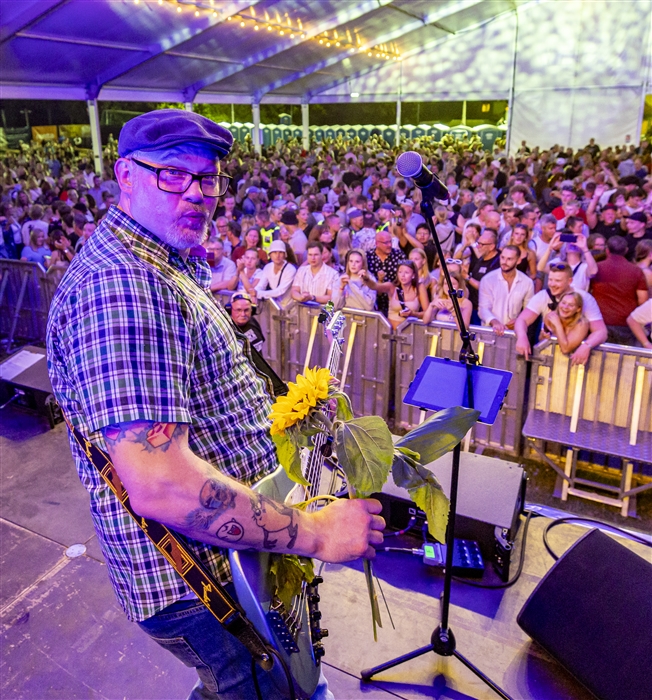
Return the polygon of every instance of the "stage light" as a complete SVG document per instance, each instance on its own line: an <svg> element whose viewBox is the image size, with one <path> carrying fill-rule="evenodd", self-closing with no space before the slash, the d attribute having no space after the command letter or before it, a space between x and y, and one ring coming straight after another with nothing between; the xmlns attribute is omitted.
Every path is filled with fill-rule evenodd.
<svg viewBox="0 0 652 700"><path fill-rule="evenodd" d="M177 12L180 13L182 12L182 8L179 6L177 6Z"/></svg>
<svg viewBox="0 0 652 700"><path fill-rule="evenodd" d="M291 33L290 36L291 39L294 39L295 37L294 33Z"/></svg>
<svg viewBox="0 0 652 700"><path fill-rule="evenodd" d="M241 27L245 27L245 22L243 21L241 21L240 24Z"/></svg>
<svg viewBox="0 0 652 700"><path fill-rule="evenodd" d="M319 43L319 44L323 44L324 43L322 38L321 40L320 38Z"/></svg>
<svg viewBox="0 0 652 700"><path fill-rule="evenodd" d="M198 17L200 13L199 12L197 9L194 14L195 14L196 17Z"/></svg>
<svg viewBox="0 0 652 700"><path fill-rule="evenodd" d="M357 92L354 92L350 93L350 95L352 98L355 98L359 97L359 93Z"/></svg>
<svg viewBox="0 0 652 700"><path fill-rule="evenodd" d="M270 25L268 25L267 28L267 30L271 32L272 30L273 32L273 27Z"/></svg>
<svg viewBox="0 0 652 700"><path fill-rule="evenodd" d="M326 47L330 47L331 45L330 41L329 43L328 41L326 44Z"/></svg>
<svg viewBox="0 0 652 700"><path fill-rule="evenodd" d="M158 4L161 5L163 4L163 0L158 0Z"/></svg>
<svg viewBox="0 0 652 700"><path fill-rule="evenodd" d="M280 36L284 36L284 31L282 30L279 31Z"/></svg>
<svg viewBox="0 0 652 700"><path fill-rule="evenodd" d="M232 17L231 16L227 16L227 21L232 21Z"/></svg>
<svg viewBox="0 0 652 700"><path fill-rule="evenodd" d="M259 31L259 27L256 23L256 25L254 25L254 29L255 31Z"/></svg>
<svg viewBox="0 0 652 700"><path fill-rule="evenodd" d="M340 45L340 42L336 42L335 46L338 47L340 47L341 43Z"/></svg>

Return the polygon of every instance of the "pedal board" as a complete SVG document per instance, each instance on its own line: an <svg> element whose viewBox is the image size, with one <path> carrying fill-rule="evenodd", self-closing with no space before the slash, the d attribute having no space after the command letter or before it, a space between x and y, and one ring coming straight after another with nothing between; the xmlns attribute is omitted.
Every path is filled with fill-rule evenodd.
<svg viewBox="0 0 652 700"><path fill-rule="evenodd" d="M484 572L485 564L478 543L472 540L455 539L452 572L453 576L465 578L481 578ZM426 565L444 568L446 560L447 548L445 544L435 543L426 543L423 548L423 560Z"/></svg>

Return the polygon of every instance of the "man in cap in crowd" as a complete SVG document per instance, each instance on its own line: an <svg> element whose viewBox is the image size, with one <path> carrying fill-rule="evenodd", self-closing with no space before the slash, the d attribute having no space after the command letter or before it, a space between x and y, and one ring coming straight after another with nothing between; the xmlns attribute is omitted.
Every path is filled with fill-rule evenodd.
<svg viewBox="0 0 652 700"><path fill-rule="evenodd" d="M47 331L48 367L55 397L69 423L109 455L137 514L163 523L189 538L190 546L221 585L230 587L231 576L224 547L264 548L265 533L253 516L259 507L286 508L251 490L251 485L277 468L276 452L269 431L270 396L265 378L255 370L246 353L246 339L238 336L231 320L210 294L211 271L205 259L189 252L205 241L218 198L226 192L230 178L220 174L219 161L229 153L233 141L230 132L203 116L182 110L163 109L141 115L126 123L120 134L115 171L121 197L73 261L52 302ZM212 615L132 519L72 437L70 443L81 480L90 493L92 518L115 592L129 619L188 664L188 648L200 677L191 698L255 698L249 652ZM316 512L291 511L292 530L275 533L275 551L315 557L323 561L342 562L373 553L372 544L381 544L384 525L377 500L340 500ZM266 699L283 697L264 673L257 680ZM234 521L239 525L237 545L225 526ZM320 682L315 698L332 697Z"/></svg>
<svg viewBox="0 0 652 700"><path fill-rule="evenodd" d="M242 210L245 215L249 216L253 216L261 209L260 194L260 188L252 185L246 189L246 196L242 203Z"/></svg>
<svg viewBox="0 0 652 700"><path fill-rule="evenodd" d="M362 250L366 252L374 249L375 246L376 232L374 228L369 226L365 226L364 217L365 212L357 208L349 211L348 215L352 238L352 247Z"/></svg>
<svg viewBox="0 0 652 700"><path fill-rule="evenodd" d="M283 304L289 300L291 286L297 271L296 267L287 261L286 244L280 240L275 240L270 244L268 252L271 262L266 264L256 285L256 293L257 299L272 298L279 304Z"/></svg>
<svg viewBox="0 0 652 700"><path fill-rule="evenodd" d="M625 217L625 221L627 232L626 238L627 248L626 258L632 262L634 258L634 253L636 246L641 240L652 239L652 229L647 228L647 218L646 213L642 212L635 212Z"/></svg>
<svg viewBox="0 0 652 700"><path fill-rule="evenodd" d="M262 348L265 340L265 338L259 323L254 317L256 310L256 306L251 296L244 291L237 291L232 297L228 305L228 310L235 325L240 332L248 339L251 344L258 352L262 352Z"/></svg>
<svg viewBox="0 0 652 700"><path fill-rule="evenodd" d="M287 240L295 255L299 264L303 262L305 256L308 240L305 234L299 225L299 221L295 210L289 208L281 215L281 224L287 231L288 235Z"/></svg>

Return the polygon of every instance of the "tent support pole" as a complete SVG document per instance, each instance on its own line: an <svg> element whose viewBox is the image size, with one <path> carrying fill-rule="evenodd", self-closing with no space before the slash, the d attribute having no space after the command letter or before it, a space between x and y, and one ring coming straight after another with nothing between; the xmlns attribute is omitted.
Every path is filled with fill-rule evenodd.
<svg viewBox="0 0 652 700"><path fill-rule="evenodd" d="M512 127L514 111L515 95L515 87L517 64L517 59L518 55L517 50L519 26L519 22L518 7L514 8L515 26L512 73L508 104L508 119L506 139L506 152L508 156L510 155Z"/></svg>
<svg viewBox="0 0 652 700"><path fill-rule="evenodd" d="M309 104L301 103L302 129L302 146L305 151L308 151L310 147L309 117Z"/></svg>
<svg viewBox="0 0 652 700"><path fill-rule="evenodd" d="M400 145L400 140L401 118L401 100L399 99L396 103L396 146L399 147Z"/></svg>
<svg viewBox="0 0 652 700"><path fill-rule="evenodd" d="M253 122L254 126L252 136L252 141L253 147L256 153L260 155L262 151L261 147L260 136L260 103L254 102L252 104Z"/></svg>
<svg viewBox="0 0 652 700"><path fill-rule="evenodd" d="M87 104L91 133L92 146L94 162L95 173L101 177L103 176L102 144L101 140L100 117L99 108L97 98L87 100Z"/></svg>

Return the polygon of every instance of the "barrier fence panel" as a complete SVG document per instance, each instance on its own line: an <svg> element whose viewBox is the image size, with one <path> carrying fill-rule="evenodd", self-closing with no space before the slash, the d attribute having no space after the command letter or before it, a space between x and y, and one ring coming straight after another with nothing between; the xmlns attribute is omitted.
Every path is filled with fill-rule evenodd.
<svg viewBox="0 0 652 700"><path fill-rule="evenodd" d="M377 415L388 420L389 402L394 373L394 344L391 325L383 315L378 313L345 308L344 313L347 319L343 349L344 353L339 375L344 389L351 399L353 410L356 416Z"/></svg>
<svg viewBox="0 0 652 700"><path fill-rule="evenodd" d="M23 342L44 342L48 311L59 278L46 272L42 266L36 263L15 260L1 259L0 264L0 334L7 337L7 350L11 349L15 339L19 339Z"/></svg>
<svg viewBox="0 0 652 700"><path fill-rule="evenodd" d="M530 405L523 431L524 435L543 444L542 448L534 446L535 451L558 471L563 480L562 499L575 495L619 507L627 514L629 496L651 487L652 483L632 490L633 462L652 464L652 351L639 348L604 344L593 350L587 366L572 364L554 339L541 343L535 348L530 393ZM585 450L619 457L625 462L620 487L582 479L576 476L578 450ZM564 472L546 457L545 443L567 446ZM578 485L588 485L617 495L616 499L580 489Z"/></svg>
<svg viewBox="0 0 652 700"><path fill-rule="evenodd" d="M347 308L343 310L347 320L344 332L343 357L340 366L338 378L347 370L344 388L350 397L355 415L379 415L387 421L392 373L393 344L391 337L391 325L382 314ZM286 310L287 331L284 336L286 347L286 380L291 381L307 367L326 366L330 343L324 334L323 326L317 320L321 310L320 306L312 303L304 304L292 303Z"/></svg>
<svg viewBox="0 0 652 700"><path fill-rule="evenodd" d="M258 307L256 317L261 327L265 340L262 351L262 355L279 377L283 377L284 367L284 357L285 351L283 339L285 332L285 316L282 308L272 299L265 299L258 302Z"/></svg>
<svg viewBox="0 0 652 700"><path fill-rule="evenodd" d="M521 428L523 423L526 386L526 363L515 351L516 337L512 331L506 331L503 336L498 336L488 327L472 326L471 330L477 336L473 344L484 366L511 371L513 375L505 402L493 425L476 424L470 437L475 445L494 449L510 455L519 456L521 448ZM427 326L420 322L408 321L396 330L396 427L407 430L419 424L428 413L424 417L418 408L404 404L403 399L411 382L424 359L429 355L457 360L462 345L456 324L444 322L434 322Z"/></svg>

